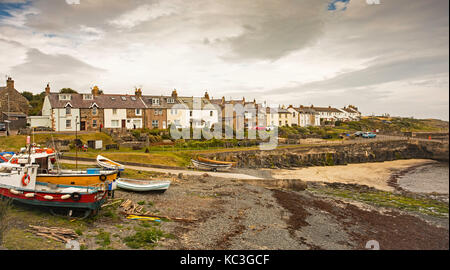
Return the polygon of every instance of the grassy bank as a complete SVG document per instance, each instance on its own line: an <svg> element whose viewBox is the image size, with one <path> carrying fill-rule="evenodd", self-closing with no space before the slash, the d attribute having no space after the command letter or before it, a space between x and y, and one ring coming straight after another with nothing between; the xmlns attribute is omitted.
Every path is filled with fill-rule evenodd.
<svg viewBox="0 0 450 270"><path fill-rule="evenodd" d="M16 135L14 136L4 136L0 137L0 150L18 151L20 148L25 146L26 142L27 135ZM31 140L38 144L45 146L49 141L51 146L52 140L75 140L75 134L61 134L55 133L49 134L45 134L39 134L31 135ZM85 142L89 140L102 140L104 145L115 143L110 136L104 133L97 132L95 133L89 133L77 134L77 138Z"/></svg>

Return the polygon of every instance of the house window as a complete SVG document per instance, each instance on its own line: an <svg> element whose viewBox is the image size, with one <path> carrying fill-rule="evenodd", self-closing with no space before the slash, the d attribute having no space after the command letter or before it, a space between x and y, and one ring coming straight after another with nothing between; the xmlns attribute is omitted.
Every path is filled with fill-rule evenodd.
<svg viewBox="0 0 450 270"><path fill-rule="evenodd" d="M210 111L210 115L212 118L213 114L213 111Z"/></svg>
<svg viewBox="0 0 450 270"><path fill-rule="evenodd" d="M114 127L118 127L119 125L119 120L111 120L111 126Z"/></svg>
<svg viewBox="0 0 450 270"><path fill-rule="evenodd" d="M112 111L113 115L117 115L117 109L113 109Z"/></svg>
<svg viewBox="0 0 450 270"><path fill-rule="evenodd" d="M70 100L71 99L71 95L69 94L60 94L59 96L59 100Z"/></svg>
<svg viewBox="0 0 450 270"><path fill-rule="evenodd" d="M71 107L67 106L65 109L66 113L66 115L70 115L71 113Z"/></svg>
<svg viewBox="0 0 450 270"><path fill-rule="evenodd" d="M159 121L157 120L152 120L152 127L154 128L158 128L159 126Z"/></svg>
<svg viewBox="0 0 450 270"><path fill-rule="evenodd" d="M93 106L95 107L92 107L92 115L96 115L97 113L97 107Z"/></svg>
<svg viewBox="0 0 450 270"><path fill-rule="evenodd" d="M92 100L93 99L93 95L91 94L83 94L83 99L86 100Z"/></svg>
<svg viewBox="0 0 450 270"><path fill-rule="evenodd" d="M175 103L175 99L173 98L167 98L167 103L171 104Z"/></svg>
<svg viewBox="0 0 450 270"><path fill-rule="evenodd" d="M131 100L136 101L136 98L133 96L131 96Z"/></svg>
<svg viewBox="0 0 450 270"><path fill-rule="evenodd" d="M139 116L141 115L141 109L136 109L135 112L136 115Z"/></svg>
<svg viewBox="0 0 450 270"><path fill-rule="evenodd" d="M171 113L172 115L176 115L177 113L177 109L171 109Z"/></svg>
<svg viewBox="0 0 450 270"><path fill-rule="evenodd" d="M152 104L157 105L159 105L160 104L159 99L160 98L152 98Z"/></svg>
<svg viewBox="0 0 450 270"><path fill-rule="evenodd" d="M97 127L97 121L95 118L92 123L92 127Z"/></svg>
<svg viewBox="0 0 450 270"><path fill-rule="evenodd" d="M163 121L163 129L166 129L166 121Z"/></svg>
<svg viewBox="0 0 450 270"><path fill-rule="evenodd" d="M190 117L194 116L193 115L193 112L191 110L190 112Z"/></svg>
<svg viewBox="0 0 450 270"><path fill-rule="evenodd" d="M124 101L126 101L126 97L122 96L121 95L121 99Z"/></svg>
<svg viewBox="0 0 450 270"><path fill-rule="evenodd" d="M71 120L66 120L66 129L72 128L71 127Z"/></svg>

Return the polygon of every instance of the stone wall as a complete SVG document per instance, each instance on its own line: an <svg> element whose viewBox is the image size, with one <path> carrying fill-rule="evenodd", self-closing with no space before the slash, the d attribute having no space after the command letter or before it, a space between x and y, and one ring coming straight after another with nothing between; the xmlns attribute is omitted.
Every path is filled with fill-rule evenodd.
<svg viewBox="0 0 450 270"><path fill-rule="evenodd" d="M237 166L243 168L280 168L333 165L343 165L351 163L379 162L400 159L422 158L444 160L446 154L448 162L448 143L446 148L441 145L435 145L427 147L420 143L417 144L406 141L386 141L378 142L322 146L313 146L292 148L288 148L265 151L258 150L248 151L226 152L210 154L208 156L218 160L233 161L237 161Z"/></svg>

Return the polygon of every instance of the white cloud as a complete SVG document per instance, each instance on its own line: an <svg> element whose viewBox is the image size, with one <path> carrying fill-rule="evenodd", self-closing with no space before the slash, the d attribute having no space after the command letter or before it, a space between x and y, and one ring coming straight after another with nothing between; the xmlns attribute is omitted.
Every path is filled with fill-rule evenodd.
<svg viewBox="0 0 450 270"><path fill-rule="evenodd" d="M88 89L89 85L98 84L107 92L130 92L135 85L142 85L145 94L167 94L176 87L181 95L202 95L206 88L213 97L229 96L254 98L286 103L309 103L342 106L351 101L367 112L390 112L393 105L398 114L410 115L420 111L403 103L407 100L418 106L434 108L428 111L437 117L448 117L447 110L442 110L438 102L448 103L448 68L443 67L448 64L448 2L436 0L412 2L408 0L386 1L379 5L368 5L363 1L350 1L345 11L327 12L328 0L277 1L207 0L188 1L176 0L153 1L131 0L114 1L106 0L82 0L79 5L70 5L60 0L35 0L22 8L9 11L12 16L0 17L0 74L10 74L16 77L16 84L30 90L39 89L49 81L56 86ZM67 63L74 66L67 71ZM427 96L427 88L433 96ZM437 77L432 74L444 74Z"/></svg>

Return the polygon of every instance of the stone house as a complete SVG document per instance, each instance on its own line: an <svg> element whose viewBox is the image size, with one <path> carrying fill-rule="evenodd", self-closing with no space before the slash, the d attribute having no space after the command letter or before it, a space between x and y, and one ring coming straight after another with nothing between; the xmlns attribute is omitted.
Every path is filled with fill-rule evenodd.
<svg viewBox="0 0 450 270"><path fill-rule="evenodd" d="M21 95L19 91L15 89L14 85L14 81L9 76L6 82L6 86L0 88L0 122L4 122L5 120L12 121L9 123L10 129L18 129L26 127L26 117L30 109L30 105L28 101L25 97ZM25 121L22 120L25 115ZM17 123L11 123L15 121Z"/></svg>

